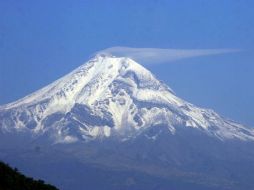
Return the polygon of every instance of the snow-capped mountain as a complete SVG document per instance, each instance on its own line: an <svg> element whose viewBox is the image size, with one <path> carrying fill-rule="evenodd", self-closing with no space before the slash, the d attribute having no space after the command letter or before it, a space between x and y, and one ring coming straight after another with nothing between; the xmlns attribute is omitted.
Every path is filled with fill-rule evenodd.
<svg viewBox="0 0 254 190"><path fill-rule="evenodd" d="M160 81L149 71L128 57L117 57L103 54L99 54L67 75L40 90L17 101L0 107L0 159L21 169L25 174L44 179L64 190L81 190L85 189L138 190L170 189L189 190L254 190L253 178L254 162L254 130L220 116L212 110L199 108L181 99L168 87Z"/></svg>
<svg viewBox="0 0 254 190"><path fill-rule="evenodd" d="M160 130L155 130L161 125L166 126L169 133L173 134L177 131L179 127L194 128L205 134L222 140L229 139L254 140L254 132L250 129L220 116L212 110L204 109L195 106L177 97L173 91L159 80L157 80L153 74L135 61L126 57L117 57L109 55L99 54L67 75L40 90L17 101L0 107L0 129L4 132L26 132L30 133L35 137L41 136L47 134L54 143L68 143L80 141L90 141L95 139L116 138L125 141L136 137L143 134L148 129L153 128L156 132L149 136L145 136L153 141L160 136Z"/></svg>

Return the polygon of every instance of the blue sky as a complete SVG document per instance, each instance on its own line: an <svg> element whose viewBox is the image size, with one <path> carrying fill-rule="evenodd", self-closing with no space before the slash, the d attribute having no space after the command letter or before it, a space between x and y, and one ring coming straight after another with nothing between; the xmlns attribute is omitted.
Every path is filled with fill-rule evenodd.
<svg viewBox="0 0 254 190"><path fill-rule="evenodd" d="M24 96L40 88L62 76L86 61L93 53L99 50L115 46L121 46L143 48L197 49L226 48L243 50L242 52L177 60L168 64L155 64L147 66L156 76L167 84L181 97L199 106L211 108L225 116L254 127L254 90L253 86L254 78L254 15L253 10L254 4L253 0L215 0L211 1L201 0L156 0L152 1L146 0L127 0L123 1L115 0L84 0L80 1L62 0L45 0L41 1L23 0L0 0L0 104L8 103Z"/></svg>

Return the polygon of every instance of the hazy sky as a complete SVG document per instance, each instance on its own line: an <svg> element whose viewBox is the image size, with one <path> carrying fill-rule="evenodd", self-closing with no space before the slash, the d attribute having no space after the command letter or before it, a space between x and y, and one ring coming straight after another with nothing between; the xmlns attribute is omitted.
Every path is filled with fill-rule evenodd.
<svg viewBox="0 0 254 190"><path fill-rule="evenodd" d="M253 10L254 0L158 0L154 1L144 0L123 1L115 0L79 0L45 0L41 1L25 0L0 0L0 104L8 103L24 96L40 88L72 70L88 59L94 52L111 47L119 46L139 48L188 49L240 49L240 52L188 58L175 60L169 65L166 60L163 64L150 64L145 66L173 89L177 95L199 106L211 108L225 116L246 124L254 126L254 36L254 15Z"/></svg>

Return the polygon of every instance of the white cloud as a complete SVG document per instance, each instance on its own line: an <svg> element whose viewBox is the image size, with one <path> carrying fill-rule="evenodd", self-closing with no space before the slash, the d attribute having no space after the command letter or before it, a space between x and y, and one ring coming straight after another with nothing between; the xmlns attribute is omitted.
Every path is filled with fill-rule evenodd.
<svg viewBox="0 0 254 190"><path fill-rule="evenodd" d="M144 64L145 64L168 63L172 61L177 60L194 57L208 56L213 55L238 52L241 50L237 49L170 49L148 48L140 48L118 47L111 47L98 52L99 53L104 53L111 54L117 56L124 56L129 57Z"/></svg>

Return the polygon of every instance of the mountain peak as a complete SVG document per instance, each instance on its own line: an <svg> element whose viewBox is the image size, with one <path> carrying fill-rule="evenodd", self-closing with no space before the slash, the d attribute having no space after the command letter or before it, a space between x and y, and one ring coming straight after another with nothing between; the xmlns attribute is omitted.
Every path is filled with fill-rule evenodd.
<svg viewBox="0 0 254 190"><path fill-rule="evenodd" d="M136 85L143 85L158 86L160 82L153 76L151 72L146 69L142 66L131 59L126 57L116 57L112 55L99 53L93 58L70 73L49 85L15 102L8 104L3 107L7 108L11 108L26 104L34 104L35 102L53 98L56 99L62 98L71 100L71 101L80 103L84 92L86 97L88 91L95 90L89 94L93 94L93 97L96 98L94 91L100 92L104 90L103 89L108 87L112 82L120 77L127 77L127 75L132 75L130 76L140 84ZM62 104L70 103L66 101L60 103ZM97 88L100 86L100 89Z"/></svg>
<svg viewBox="0 0 254 190"><path fill-rule="evenodd" d="M126 57L116 57L112 55L104 54L97 54L96 56L70 73L42 89L15 102L6 105L0 108L0 118L1 130L11 131L14 130L29 131L37 135L41 135L48 134L56 143L68 143L83 140L90 140L100 138L117 137L123 140L131 138L144 133L151 128L156 131L154 135L148 137L154 140L162 133L158 126L164 126L169 133L173 134L183 127L196 129L207 135L213 136L220 139L230 139L235 138L245 140L253 140L254 136L253 132L243 126L224 119L214 112L210 110L199 108L177 97L170 88L155 78L153 74L135 61Z"/></svg>

